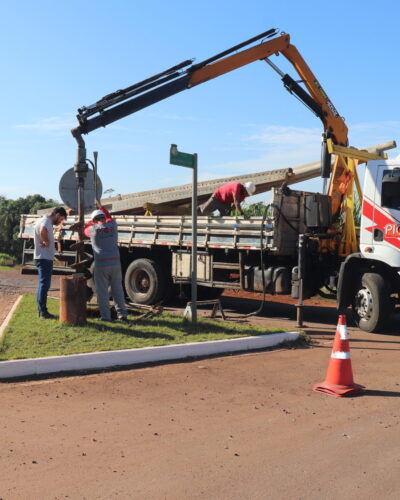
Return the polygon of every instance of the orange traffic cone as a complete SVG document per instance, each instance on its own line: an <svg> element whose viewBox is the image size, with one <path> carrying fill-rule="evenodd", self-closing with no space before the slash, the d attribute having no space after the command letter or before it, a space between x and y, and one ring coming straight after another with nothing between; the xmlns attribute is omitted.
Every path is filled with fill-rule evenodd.
<svg viewBox="0 0 400 500"><path fill-rule="evenodd" d="M325 381L312 387L314 391L323 392L337 397L341 397L362 392L364 387L354 383L353 378L348 337L345 315L339 315L339 319L337 327L330 360Z"/></svg>

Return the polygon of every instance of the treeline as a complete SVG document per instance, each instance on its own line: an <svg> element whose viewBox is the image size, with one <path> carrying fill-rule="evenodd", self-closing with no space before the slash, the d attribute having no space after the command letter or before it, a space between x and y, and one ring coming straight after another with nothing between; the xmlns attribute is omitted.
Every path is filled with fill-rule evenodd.
<svg viewBox="0 0 400 500"><path fill-rule="evenodd" d="M8 254L14 258L19 262L21 259L23 244L22 240L18 238L20 219L21 214L36 213L37 210L58 205L58 201L51 199L47 199L37 193L23 198L19 198L15 200L8 199L4 196L0 195L0 253L4 253Z"/></svg>
<svg viewBox="0 0 400 500"><path fill-rule="evenodd" d="M259 202L247 205L246 203L243 203L242 206L243 211L246 216L264 216L267 206L268 205L263 202Z"/></svg>

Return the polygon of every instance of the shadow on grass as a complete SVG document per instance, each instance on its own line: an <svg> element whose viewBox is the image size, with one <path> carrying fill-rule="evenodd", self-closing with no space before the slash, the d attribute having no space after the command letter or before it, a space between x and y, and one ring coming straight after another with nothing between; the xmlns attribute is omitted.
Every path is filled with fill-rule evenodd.
<svg viewBox="0 0 400 500"><path fill-rule="evenodd" d="M88 325L99 332L102 332L106 330L118 334L125 335L131 337L148 339L152 338L156 339L173 340L174 336L167 334L159 332L155 332L143 331L135 329L131 329L128 322L122 326L115 326L111 323L105 323L90 321ZM134 326L139 326L141 325L135 322Z"/></svg>
<svg viewBox="0 0 400 500"><path fill-rule="evenodd" d="M168 340L173 340L176 336L168 333L149 331L151 329L158 328L165 331L172 330L179 333L183 336L198 335L225 335L229 336L236 335L260 335L277 332L283 330L277 328L271 329L259 327L255 328L247 324L245 329L241 324L236 323L231 324L224 322L219 323L202 319L196 326L192 325L190 321L174 317L157 317L150 320L147 319L119 324L115 322L102 322L98 320L92 321L89 317L88 326L100 332L107 330L113 333L139 338L156 338Z"/></svg>
<svg viewBox="0 0 400 500"><path fill-rule="evenodd" d="M178 331L185 335L206 334L238 335L244 334L249 335L258 335L277 332L282 330L277 328L272 330L267 328L258 327L254 328L247 323L247 327L243 330L241 323L239 326L236 322L230 325L227 323L222 322L219 324L215 322L202 319L196 326L191 324L191 322L186 320L179 321L173 320L168 320L168 318L155 319L152 325L173 329Z"/></svg>

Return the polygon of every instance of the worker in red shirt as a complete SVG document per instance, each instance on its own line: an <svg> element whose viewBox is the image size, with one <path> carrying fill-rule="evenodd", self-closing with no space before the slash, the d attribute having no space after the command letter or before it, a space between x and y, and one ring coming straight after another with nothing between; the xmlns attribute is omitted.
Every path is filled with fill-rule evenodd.
<svg viewBox="0 0 400 500"><path fill-rule="evenodd" d="M221 216L225 216L230 214L232 207L241 215L244 215L241 206L241 202L247 197L255 193L256 187L253 182L247 182L243 184L236 182L230 182L216 189L210 198L204 203L197 208L200 215L211 215L215 210L219 211Z"/></svg>

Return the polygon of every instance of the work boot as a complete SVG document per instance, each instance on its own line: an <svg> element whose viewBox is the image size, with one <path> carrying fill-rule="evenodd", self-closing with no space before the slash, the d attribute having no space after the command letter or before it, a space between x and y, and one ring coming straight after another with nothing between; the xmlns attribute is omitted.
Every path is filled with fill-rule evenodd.
<svg viewBox="0 0 400 500"><path fill-rule="evenodd" d="M127 316L118 316L118 320L123 322L127 322L128 320Z"/></svg>
<svg viewBox="0 0 400 500"><path fill-rule="evenodd" d="M53 315L47 311L45 312L40 312L39 314L39 318L44 319L56 319L56 317L57 316Z"/></svg>

